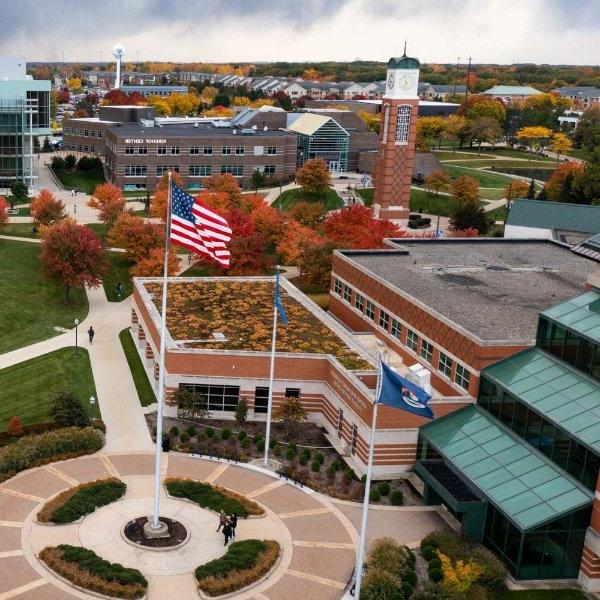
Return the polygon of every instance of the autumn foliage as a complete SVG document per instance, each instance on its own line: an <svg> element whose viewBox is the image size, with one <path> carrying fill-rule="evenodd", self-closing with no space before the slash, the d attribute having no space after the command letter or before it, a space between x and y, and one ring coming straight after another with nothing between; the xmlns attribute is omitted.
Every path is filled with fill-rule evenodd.
<svg viewBox="0 0 600 600"><path fill-rule="evenodd" d="M164 272L164 248L160 246L151 249L146 256L142 258L131 267L130 272L134 277L151 277L162 276ZM170 251L168 257L168 276L177 275L179 263L176 252Z"/></svg>
<svg viewBox="0 0 600 600"><path fill-rule="evenodd" d="M529 184L522 180L514 179L508 184L505 189L505 196L507 200L512 200L526 197L529 189Z"/></svg>
<svg viewBox="0 0 600 600"><path fill-rule="evenodd" d="M398 232L398 227L390 221L375 218L371 208L355 204L343 209L336 213L330 213L324 223L324 231L330 241L343 248L351 248L362 249L383 247L383 238L392 237Z"/></svg>
<svg viewBox="0 0 600 600"><path fill-rule="evenodd" d="M544 185L544 189L549 200L554 201L558 201L565 181L568 177L574 178L582 174L584 170L584 166L582 163L570 161L557 165Z"/></svg>
<svg viewBox="0 0 600 600"><path fill-rule="evenodd" d="M0 227L5 225L8 223L9 217L8 210L10 206L5 197L0 196Z"/></svg>
<svg viewBox="0 0 600 600"><path fill-rule="evenodd" d="M107 240L108 244L113 247L120 247L125 249L126 257L129 261L136 263L148 257L152 249L159 247L163 247L164 241L163 227L159 224L147 222L142 218L134 215L128 212L124 212L118 217L109 234Z"/></svg>
<svg viewBox="0 0 600 600"><path fill-rule="evenodd" d="M35 224L48 226L57 223L66 217L64 202L57 198L48 189L42 189L32 201L30 205L30 213Z"/></svg>
<svg viewBox="0 0 600 600"><path fill-rule="evenodd" d="M304 191L310 194L314 194L322 192L330 186L331 182L331 178L328 166L322 159L311 159L306 161L302 167L296 172L296 182L300 184Z"/></svg>
<svg viewBox="0 0 600 600"><path fill-rule="evenodd" d="M98 217L101 222L106 223L108 227L112 226L119 216L125 209L126 201L120 188L109 183L97 185L94 191L88 202L88 206L98 209L99 213Z"/></svg>
<svg viewBox="0 0 600 600"><path fill-rule="evenodd" d="M24 433L24 429L22 421L19 416L12 416L9 421L7 427L6 431L10 436L15 437L21 437Z"/></svg>

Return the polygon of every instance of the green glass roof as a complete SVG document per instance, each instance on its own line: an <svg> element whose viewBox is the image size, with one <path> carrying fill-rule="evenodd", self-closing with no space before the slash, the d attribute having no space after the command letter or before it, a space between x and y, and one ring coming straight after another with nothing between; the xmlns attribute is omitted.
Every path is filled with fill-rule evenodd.
<svg viewBox="0 0 600 600"><path fill-rule="evenodd" d="M485 368L482 373L493 380L574 438L600 454L600 384L568 364L538 348L530 348Z"/></svg>
<svg viewBox="0 0 600 600"><path fill-rule="evenodd" d="M572 511L591 505L594 495L485 411L478 406L470 405L420 428L420 433L469 483L508 517L522 530L532 529Z"/></svg>
<svg viewBox="0 0 600 600"><path fill-rule="evenodd" d="M570 299L542 312L541 315L548 318L557 323L600 344L600 294L595 291L589 291L580 295Z"/></svg>

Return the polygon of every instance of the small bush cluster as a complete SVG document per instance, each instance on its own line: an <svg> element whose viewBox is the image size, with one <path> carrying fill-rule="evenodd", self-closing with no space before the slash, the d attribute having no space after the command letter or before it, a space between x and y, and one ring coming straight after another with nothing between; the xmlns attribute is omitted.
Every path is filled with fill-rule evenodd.
<svg viewBox="0 0 600 600"><path fill-rule="evenodd" d="M128 599L136 599L145 596L148 582L139 570L125 567L117 563L111 563L103 559L90 550L69 545L60 545L56 547L47 547L40 552L39 557L53 570L77 586L112 597Z"/></svg>
<svg viewBox="0 0 600 600"><path fill-rule="evenodd" d="M238 517L245 518L251 515L260 515L264 514L264 510L256 503L239 494L220 487L188 479L176 478L168 478L164 481L168 491L172 496L188 499L202 507L218 512L223 509L228 515L235 513Z"/></svg>
<svg viewBox="0 0 600 600"><path fill-rule="evenodd" d="M30 435L22 437L13 443L0 449L0 481L4 480L23 470L58 460L94 453L102 448L104 444L104 435L96 429L90 427L81 429L76 427L69 427L46 432L38 435Z"/></svg>
<svg viewBox="0 0 600 600"><path fill-rule="evenodd" d="M111 503L122 497L126 490L126 484L115 478L110 478L86 483L80 485L63 492L45 504L43 508L38 512L37 519L41 522L51 522L59 524L71 523L83 516L91 513L97 508Z"/></svg>
<svg viewBox="0 0 600 600"><path fill-rule="evenodd" d="M255 582L268 573L277 560L280 552L280 545L275 541L262 541L255 538L232 543L224 556L196 568L195 575L199 588L210 597L235 592Z"/></svg>

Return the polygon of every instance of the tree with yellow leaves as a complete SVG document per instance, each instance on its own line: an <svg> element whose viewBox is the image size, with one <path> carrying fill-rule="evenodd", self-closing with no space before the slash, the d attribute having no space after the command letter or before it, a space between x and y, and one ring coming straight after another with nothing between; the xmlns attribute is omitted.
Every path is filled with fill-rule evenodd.
<svg viewBox="0 0 600 600"><path fill-rule="evenodd" d="M187 93L183 94L179 93L173 93L167 96L150 95L147 100L148 106L153 106L156 110L157 114L165 116L186 116L196 114L200 103L200 98L195 94Z"/></svg>
<svg viewBox="0 0 600 600"><path fill-rule="evenodd" d="M568 137L563 133L558 132L553 135L550 146L551 151L557 153L557 162L560 161L561 154L566 155L570 153L572 149L572 143Z"/></svg>
<svg viewBox="0 0 600 600"><path fill-rule="evenodd" d="M443 575L443 586L454 593L463 594L469 590L482 572L482 568L471 560L467 562L461 560L457 560L454 565L449 557L438 550L437 554L441 563L441 568Z"/></svg>
<svg viewBox="0 0 600 600"><path fill-rule="evenodd" d="M246 96L235 96L232 101L233 106L250 106L251 102L249 98Z"/></svg>
<svg viewBox="0 0 600 600"><path fill-rule="evenodd" d="M302 77L303 79L311 81L317 81L321 80L323 76L322 73L314 68L308 68L303 72Z"/></svg>
<svg viewBox="0 0 600 600"><path fill-rule="evenodd" d="M466 118L457 114L449 116L445 121L443 133L443 138L454 142L453 147L453 152L456 152L456 141L462 140L460 139L467 136L466 135L469 123Z"/></svg>
<svg viewBox="0 0 600 600"><path fill-rule="evenodd" d="M504 192L506 200L510 200L526 198L530 185L526 182L519 179L513 179L507 185Z"/></svg>
<svg viewBox="0 0 600 600"><path fill-rule="evenodd" d="M214 87L210 86L205 86L200 95L201 103L207 105L212 105L214 99L218 93L218 89Z"/></svg>
<svg viewBox="0 0 600 600"><path fill-rule="evenodd" d="M68 79L67 84L68 87L70 91L75 93L79 93L83 90L81 79L77 77L72 78Z"/></svg>
<svg viewBox="0 0 600 600"><path fill-rule="evenodd" d="M531 149L538 153L542 153L543 149L547 146L549 140L553 134L552 130L546 127L538 126L529 126L519 129L516 133L516 138L521 141L525 142Z"/></svg>
<svg viewBox="0 0 600 600"><path fill-rule="evenodd" d="M432 145L435 140L441 146L441 140L445 127L445 118L438 116L428 116L418 118L417 123L417 143L424 149Z"/></svg>
<svg viewBox="0 0 600 600"><path fill-rule="evenodd" d="M379 133L380 131L380 115L371 113L364 111L360 111L359 116L363 121L366 125L369 130Z"/></svg>

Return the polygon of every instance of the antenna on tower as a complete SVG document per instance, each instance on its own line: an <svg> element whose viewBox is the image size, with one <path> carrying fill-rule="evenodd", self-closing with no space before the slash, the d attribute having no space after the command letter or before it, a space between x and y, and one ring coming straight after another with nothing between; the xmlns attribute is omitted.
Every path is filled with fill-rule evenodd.
<svg viewBox="0 0 600 600"><path fill-rule="evenodd" d="M407 36L405 36L404 49L404 51L403 56L405 57L408 55L406 54L407 48Z"/></svg>

